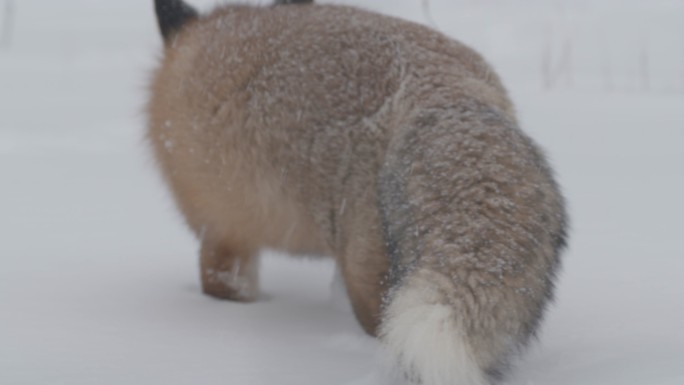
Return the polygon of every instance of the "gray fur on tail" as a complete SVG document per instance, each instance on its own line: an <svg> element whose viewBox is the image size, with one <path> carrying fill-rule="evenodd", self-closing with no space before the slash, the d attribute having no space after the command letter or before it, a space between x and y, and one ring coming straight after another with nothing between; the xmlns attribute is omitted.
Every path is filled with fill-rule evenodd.
<svg viewBox="0 0 684 385"><path fill-rule="evenodd" d="M409 375L418 377L426 384L451 384L445 376L461 376L454 383L482 385L496 382L507 368L509 356L525 346L536 333L546 307L553 296L555 276L560 264L560 254L565 245L567 221L562 197L552 177L550 168L535 144L518 127L515 121L497 109L473 99L463 98L447 109L422 107L406 120L406 128L396 131L401 138L388 151L389 157L381 176L380 189L381 212L390 261L389 281L390 288L381 335ZM442 358L424 359L426 354L416 340L424 340L436 349L454 356L440 365ZM467 347L464 352L441 346L443 340L457 341ZM470 369L474 364L480 368L482 377Z"/></svg>
<svg viewBox="0 0 684 385"><path fill-rule="evenodd" d="M155 0L155 9L161 34L166 42L188 22L195 19L199 16L198 12L192 7L181 0Z"/></svg>

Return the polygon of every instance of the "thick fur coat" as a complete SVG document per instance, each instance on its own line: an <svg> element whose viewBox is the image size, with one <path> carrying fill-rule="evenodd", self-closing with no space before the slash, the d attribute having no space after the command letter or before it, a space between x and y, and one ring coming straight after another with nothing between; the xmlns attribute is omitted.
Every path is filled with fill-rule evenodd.
<svg viewBox="0 0 684 385"><path fill-rule="evenodd" d="M204 292L217 297L242 301L258 299L258 253L264 246L296 253L333 255L342 273L356 317L367 332L380 337L397 367L409 378L423 385L481 385L497 381L509 357L532 338L553 292L553 284L565 238L564 202L541 151L520 129L508 94L489 65L473 50L426 27L350 7L305 4L258 7L242 5L223 6L203 17L178 0L156 1L165 44L164 56L151 85L148 134L162 173L188 223L201 242L201 275Z"/></svg>

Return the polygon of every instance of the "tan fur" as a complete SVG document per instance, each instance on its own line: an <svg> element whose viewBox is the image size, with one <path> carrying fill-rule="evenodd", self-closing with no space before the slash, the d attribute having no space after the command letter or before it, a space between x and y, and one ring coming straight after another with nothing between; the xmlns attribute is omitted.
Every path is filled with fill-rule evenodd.
<svg viewBox="0 0 684 385"><path fill-rule="evenodd" d="M258 291L257 254L264 246L298 253L334 255L341 268L356 315L368 334L377 334L384 303L393 300L389 289L399 287L405 280L433 282L436 301L458 308L479 365L491 370L512 345L489 332L498 329L522 342L533 330L549 293L564 223L562 202L543 160L532 143L517 129L513 108L500 81L478 53L423 26L346 7L312 5L273 7L226 6L189 24L169 42L153 82L149 110L149 137L162 171L188 223L202 243L201 264L204 291L217 297L248 301L256 299Z"/></svg>

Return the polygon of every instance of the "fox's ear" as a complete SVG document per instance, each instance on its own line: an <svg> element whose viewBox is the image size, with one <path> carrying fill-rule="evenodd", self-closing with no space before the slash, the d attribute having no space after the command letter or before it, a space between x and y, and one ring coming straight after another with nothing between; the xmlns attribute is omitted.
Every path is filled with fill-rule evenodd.
<svg viewBox="0 0 684 385"><path fill-rule="evenodd" d="M297 4L303 4L312 3L315 1L313 0L275 0L274 5L278 5Z"/></svg>
<svg viewBox="0 0 684 385"><path fill-rule="evenodd" d="M166 42L188 22L195 19L199 16L198 12L192 7L181 0L155 0L155 9L159 26L163 39Z"/></svg>

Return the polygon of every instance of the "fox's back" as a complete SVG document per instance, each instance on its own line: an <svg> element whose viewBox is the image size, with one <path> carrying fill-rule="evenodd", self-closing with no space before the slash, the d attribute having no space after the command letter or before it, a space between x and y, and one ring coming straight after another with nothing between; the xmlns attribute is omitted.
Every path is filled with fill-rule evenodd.
<svg viewBox="0 0 684 385"><path fill-rule="evenodd" d="M505 110L510 109L503 88L489 67L479 55L467 47L427 28L408 22L348 7L325 6L256 8L234 6L214 13L204 22L192 25L175 41L158 85L178 86L178 79L182 79L184 91L165 94L170 97L188 98L181 101L212 111L230 105L239 106L248 119L257 119L261 127L282 126L283 121L292 120L308 124L353 123L361 119L374 117L391 98L406 97L424 99L442 88L452 93L460 91L464 94L477 95Z"/></svg>
<svg viewBox="0 0 684 385"><path fill-rule="evenodd" d="M354 175L375 178L390 140L416 105L454 106L462 98L475 99L498 108L512 119L512 108L498 79L485 61L470 48L420 25L348 7L320 6L262 8L233 6L218 10L200 23L190 24L172 43L155 81L152 106L174 106L174 111L164 110L164 120L176 122L178 127L202 126L203 138L189 137L214 147L217 131L241 148L240 152L255 157L243 162L260 164L267 170L277 164L276 174L283 172L281 166L286 164L292 178L301 175L313 176L298 193L310 202L320 196L316 189L336 188L341 167L353 156L362 164ZM252 147L259 151L241 151Z"/></svg>

